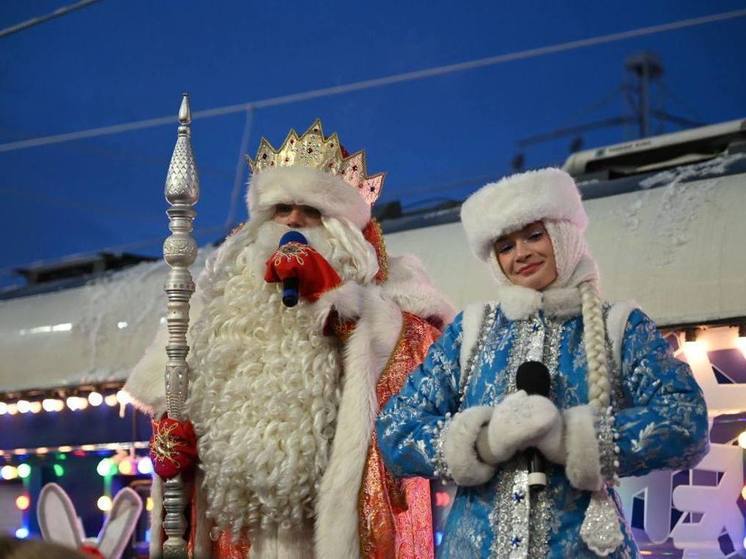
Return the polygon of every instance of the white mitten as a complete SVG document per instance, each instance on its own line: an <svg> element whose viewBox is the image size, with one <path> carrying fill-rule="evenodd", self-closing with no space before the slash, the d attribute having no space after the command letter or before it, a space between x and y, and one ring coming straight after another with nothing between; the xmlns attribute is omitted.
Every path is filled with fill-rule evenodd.
<svg viewBox="0 0 746 559"><path fill-rule="evenodd" d="M488 406L476 406L455 414L451 420L446 431L442 434L443 438L442 444L443 456L450 475L457 484L463 486L470 486L479 485L489 480L495 474L495 467L480 460L475 447L478 435L489 421L494 409Z"/></svg>
<svg viewBox="0 0 746 559"><path fill-rule="evenodd" d="M559 424L559 436L561 440L561 419L559 411L551 401L543 396L533 395L527 395L525 391L521 390L507 396L494 408L486 432L481 434L477 443L480 458L485 462L491 464L501 463L511 458L517 451L534 446L548 433Z"/></svg>
<svg viewBox="0 0 746 559"><path fill-rule="evenodd" d="M557 421L553 423L549 430L544 435L534 442L533 446L539 450L546 459L556 464L565 464L566 458L565 437L565 427L562 415L559 415Z"/></svg>

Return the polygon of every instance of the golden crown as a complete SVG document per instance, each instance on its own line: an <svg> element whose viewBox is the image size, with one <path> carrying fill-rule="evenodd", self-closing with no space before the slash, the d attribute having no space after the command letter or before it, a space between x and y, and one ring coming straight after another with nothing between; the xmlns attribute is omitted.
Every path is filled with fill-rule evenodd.
<svg viewBox="0 0 746 559"><path fill-rule="evenodd" d="M372 206L379 197L386 173L381 173L371 176L367 176L366 160L364 151L359 151L351 155L345 156L336 132L325 138L320 119L316 119L304 134L299 136L292 128L279 150L275 150L267 139L262 138L255 160L247 157L252 173L259 173L268 168L287 167L298 165L318 169L331 174L340 176L343 180L356 189L366 202Z"/></svg>

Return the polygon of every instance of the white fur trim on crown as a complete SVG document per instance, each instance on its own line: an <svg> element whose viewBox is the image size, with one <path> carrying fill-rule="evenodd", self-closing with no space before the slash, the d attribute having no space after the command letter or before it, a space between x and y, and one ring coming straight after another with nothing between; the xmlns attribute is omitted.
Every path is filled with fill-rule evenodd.
<svg viewBox="0 0 746 559"><path fill-rule="evenodd" d="M489 257L494 241L502 235L518 229L530 223L546 219L571 221L583 232L587 224L587 216L582 204L579 192L572 177L560 169L549 168L509 176L495 183L488 184L469 197L461 207L461 218L471 249L478 258L484 261Z"/></svg>
<svg viewBox="0 0 746 559"><path fill-rule="evenodd" d="M261 171L251 177L247 197L251 221L257 220L264 222L272 217L273 207L280 203L309 205L321 211L323 215L338 218L345 218L362 230L370 220L371 208L357 191L340 177L310 167L294 166Z"/></svg>
<svg viewBox="0 0 746 559"><path fill-rule="evenodd" d="M485 483L494 475L496 468L481 461L477 455L476 446L477 439L481 430L490 420L493 408L488 406L474 406L454 415L443 435L443 456L451 476L458 485L465 486L473 486Z"/></svg>
<svg viewBox="0 0 746 559"><path fill-rule="evenodd" d="M591 491L598 491L603 485L600 462L600 451L595 429L594 412L590 405L582 405L569 408L564 411L566 461L565 466L565 473L571 485L577 489Z"/></svg>

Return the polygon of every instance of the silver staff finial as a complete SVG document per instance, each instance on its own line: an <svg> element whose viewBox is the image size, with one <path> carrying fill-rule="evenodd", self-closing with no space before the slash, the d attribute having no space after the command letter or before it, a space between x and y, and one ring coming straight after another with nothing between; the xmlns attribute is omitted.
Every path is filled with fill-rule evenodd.
<svg viewBox="0 0 746 559"><path fill-rule="evenodd" d="M189 101L189 95L186 91L182 95L182 100L179 112L179 121L181 125L191 125L191 111Z"/></svg>
<svg viewBox="0 0 746 559"><path fill-rule="evenodd" d="M195 205L199 198L199 177L191 143L191 132L190 128L191 118L191 112L189 104L189 95L184 93L179 112L179 123L177 140L169 167L165 187L165 196L171 205Z"/></svg>
<svg viewBox="0 0 746 559"><path fill-rule="evenodd" d="M192 206L199 200L199 178L191 143L189 97L184 93L179 112L178 136L169 167L165 187L165 196L171 206L167 211L171 235L164 241L163 250L164 258L171 268L164 287L168 297L167 323L169 335L166 351L168 358L165 373L167 413L171 419L185 420L184 403L188 394L189 369L186 359L189 349L186 339L189 323L189 302L195 288L189 268L197 257L197 244L192 234L195 211ZM181 476L179 475L166 481L163 493L163 503L166 513L163 523L166 539L163 543L163 558L168 559L187 558L187 550L184 535L187 525L183 512L187 500Z"/></svg>

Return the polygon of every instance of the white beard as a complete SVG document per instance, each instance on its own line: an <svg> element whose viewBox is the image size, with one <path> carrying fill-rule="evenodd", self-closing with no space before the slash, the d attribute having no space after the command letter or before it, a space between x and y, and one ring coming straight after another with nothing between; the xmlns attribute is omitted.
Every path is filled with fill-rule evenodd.
<svg viewBox="0 0 746 559"><path fill-rule="evenodd" d="M193 377L187 407L199 438L198 446L208 503L207 514L219 527L237 534L244 528L301 527L314 517L314 506L321 478L327 466L334 433L339 393L342 359L337 340L320 334L311 305L302 300L293 309L282 306L279 284L268 284L263 280L264 262L277 249L277 240L289 229L269 221L258 228L246 227L222 246L213 266L206 270L205 310L190 332L192 351L189 360ZM341 275L365 281L375 274L376 269L357 263L370 261L370 253L351 257L337 239L332 239L326 226L303 231L312 246L324 255Z"/></svg>

